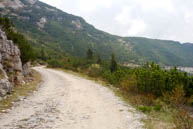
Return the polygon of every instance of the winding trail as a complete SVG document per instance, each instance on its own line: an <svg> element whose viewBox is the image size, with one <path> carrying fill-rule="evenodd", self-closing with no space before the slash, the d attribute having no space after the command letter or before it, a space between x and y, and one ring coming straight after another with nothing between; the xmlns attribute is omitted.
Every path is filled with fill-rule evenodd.
<svg viewBox="0 0 193 129"><path fill-rule="evenodd" d="M0 129L141 129L143 125L140 120L144 116L141 114L136 112L135 109L128 105L124 104L119 98L115 96L113 92L107 88L93 82L71 74L60 71L39 67L33 68L41 73L43 82L38 90L28 97L21 101L14 104L14 108L7 113L0 114Z"/></svg>

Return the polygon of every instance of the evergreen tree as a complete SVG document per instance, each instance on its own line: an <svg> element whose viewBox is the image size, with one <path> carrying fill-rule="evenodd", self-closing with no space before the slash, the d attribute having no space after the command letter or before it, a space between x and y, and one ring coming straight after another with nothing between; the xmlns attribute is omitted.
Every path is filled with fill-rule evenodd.
<svg viewBox="0 0 193 129"><path fill-rule="evenodd" d="M111 61L110 68L111 72L115 72L117 69L117 63L115 59L115 55L113 53L111 57Z"/></svg>
<svg viewBox="0 0 193 129"><path fill-rule="evenodd" d="M89 48L87 52L87 59L92 60L93 58L93 53L91 49Z"/></svg>
<svg viewBox="0 0 193 129"><path fill-rule="evenodd" d="M41 48L41 54L40 52L41 56L41 59L44 61L46 61L47 57L46 59L46 54L43 48Z"/></svg>
<svg viewBox="0 0 193 129"><path fill-rule="evenodd" d="M97 64L101 64L102 62L101 58L100 57L99 55L97 59Z"/></svg>

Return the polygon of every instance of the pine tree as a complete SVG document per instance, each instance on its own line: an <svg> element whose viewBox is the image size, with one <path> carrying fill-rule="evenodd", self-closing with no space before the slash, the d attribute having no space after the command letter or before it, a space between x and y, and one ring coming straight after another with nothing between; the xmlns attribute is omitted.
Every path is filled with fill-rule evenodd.
<svg viewBox="0 0 193 129"><path fill-rule="evenodd" d="M93 53L91 49L89 48L87 52L87 59L92 60L93 58Z"/></svg>
<svg viewBox="0 0 193 129"><path fill-rule="evenodd" d="M43 48L41 48L41 53L40 51L41 56L41 59L44 61L46 61L47 57L46 59L46 54Z"/></svg>
<svg viewBox="0 0 193 129"><path fill-rule="evenodd" d="M117 69L117 63L115 59L115 55L113 54L112 53L111 59L111 63L110 68L111 72L115 72Z"/></svg>
<svg viewBox="0 0 193 129"><path fill-rule="evenodd" d="M100 57L99 55L97 59L97 64L101 64L102 62L101 58Z"/></svg>

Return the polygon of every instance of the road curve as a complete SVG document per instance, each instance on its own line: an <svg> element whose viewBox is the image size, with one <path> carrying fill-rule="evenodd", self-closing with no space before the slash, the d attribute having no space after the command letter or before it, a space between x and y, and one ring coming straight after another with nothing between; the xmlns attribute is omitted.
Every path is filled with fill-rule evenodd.
<svg viewBox="0 0 193 129"><path fill-rule="evenodd" d="M141 129L143 125L140 119L144 116L141 114L136 112L135 109L128 105L124 104L119 98L114 95L112 91L107 88L93 82L71 74L60 71L40 67L33 68L41 73L43 82L38 90L28 97L22 101L16 103L12 109L8 113L4 114L0 114L0 129Z"/></svg>

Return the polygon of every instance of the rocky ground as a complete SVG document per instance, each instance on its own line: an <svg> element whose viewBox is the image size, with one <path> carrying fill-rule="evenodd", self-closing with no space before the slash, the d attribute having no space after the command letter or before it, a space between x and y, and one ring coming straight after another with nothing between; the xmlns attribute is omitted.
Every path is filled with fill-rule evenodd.
<svg viewBox="0 0 193 129"><path fill-rule="evenodd" d="M26 98L21 98L21 101L14 104L14 107L6 113L0 114L0 129L138 129L142 128L143 124L140 120L145 116L135 111L135 109L121 101L119 98L114 95L112 91L92 81L88 80L66 73L59 71L44 68L40 67L34 68L41 73L44 81L38 91L32 95Z"/></svg>

